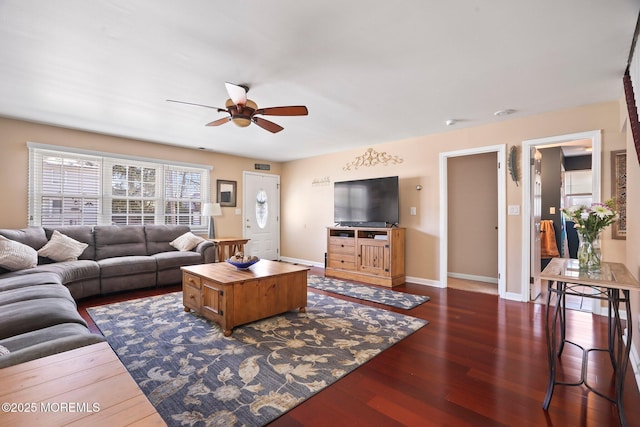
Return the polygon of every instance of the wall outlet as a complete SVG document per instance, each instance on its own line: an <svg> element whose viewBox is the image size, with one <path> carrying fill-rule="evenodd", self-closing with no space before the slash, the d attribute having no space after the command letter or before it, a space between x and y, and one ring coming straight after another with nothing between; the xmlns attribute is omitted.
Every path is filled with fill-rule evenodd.
<svg viewBox="0 0 640 427"><path fill-rule="evenodd" d="M549 213L550 215L554 215L556 212L556 208L554 207L550 207L549 209Z"/></svg>
<svg viewBox="0 0 640 427"><path fill-rule="evenodd" d="M242 212L241 208L236 208L235 211L235 215L241 215L242 213Z"/></svg>

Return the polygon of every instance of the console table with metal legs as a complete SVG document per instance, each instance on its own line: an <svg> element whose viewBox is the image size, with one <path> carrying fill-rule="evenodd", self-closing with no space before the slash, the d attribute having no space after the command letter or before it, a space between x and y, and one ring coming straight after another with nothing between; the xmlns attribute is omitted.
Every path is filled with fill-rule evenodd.
<svg viewBox="0 0 640 427"><path fill-rule="evenodd" d="M548 291L546 301L546 334L549 368L549 380L543 408L548 409L556 385L573 386L583 385L589 390L613 403L617 408L621 426L627 426L623 402L624 380L629 360L632 334L632 321L626 322L626 335L628 346L624 341L624 328L620 313L620 307L623 303L627 318L632 320L629 294L631 290L640 291L640 284L623 264L603 262L600 272L579 271L577 259L554 258L541 273L540 278L548 281ZM566 299L567 295L572 295L606 301L608 306L607 348L596 348L586 349L580 345L566 338ZM612 363L614 374L615 396L611 397L593 388L587 380L588 356L591 351L607 352ZM583 351L581 376L578 382L564 382L556 380L556 369L558 360L562 355L565 343L575 346ZM552 295L556 297L554 306L551 305Z"/></svg>

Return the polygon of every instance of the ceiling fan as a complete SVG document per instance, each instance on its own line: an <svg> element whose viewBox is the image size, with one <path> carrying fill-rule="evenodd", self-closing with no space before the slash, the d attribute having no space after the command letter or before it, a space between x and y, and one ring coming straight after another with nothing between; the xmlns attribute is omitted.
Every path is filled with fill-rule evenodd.
<svg viewBox="0 0 640 427"><path fill-rule="evenodd" d="M307 115L309 110L304 106L283 106L277 107L259 108L255 102L247 98L248 86L232 84L227 82L225 84L229 97L225 104L225 108L217 107L194 103L174 100L166 100L172 102L203 107L214 109L218 112L224 112L230 115L211 122L205 126L218 126L231 121L238 126L243 127L249 126L252 122L261 127L273 133L283 130L282 126L258 116L259 115L288 116L298 116Z"/></svg>

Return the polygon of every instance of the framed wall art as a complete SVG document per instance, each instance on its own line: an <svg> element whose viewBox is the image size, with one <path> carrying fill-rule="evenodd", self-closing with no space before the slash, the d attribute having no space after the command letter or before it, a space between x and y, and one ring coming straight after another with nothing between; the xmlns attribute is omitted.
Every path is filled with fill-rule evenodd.
<svg viewBox="0 0 640 427"><path fill-rule="evenodd" d="M618 211L619 217L617 221L612 224L612 239L626 239L626 206L627 184L626 161L627 159L626 150L617 150L611 152L612 166L612 197L614 198L616 210Z"/></svg>
<svg viewBox="0 0 640 427"><path fill-rule="evenodd" d="M236 207L237 187L237 182L228 180L216 180L217 193L216 194L216 201L223 207Z"/></svg>

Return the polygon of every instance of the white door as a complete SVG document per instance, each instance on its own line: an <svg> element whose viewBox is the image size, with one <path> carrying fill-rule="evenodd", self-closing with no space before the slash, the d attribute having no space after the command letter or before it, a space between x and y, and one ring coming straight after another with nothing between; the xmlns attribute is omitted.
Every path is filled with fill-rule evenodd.
<svg viewBox="0 0 640 427"><path fill-rule="evenodd" d="M531 214L533 220L531 224L531 246L530 279L530 300L534 300L541 294L541 281L540 277L541 263L541 209L542 187L541 169L542 153L533 146L531 152L532 165L531 166L531 192L532 198L531 202L532 210Z"/></svg>
<svg viewBox="0 0 640 427"><path fill-rule="evenodd" d="M279 237L280 233L279 220L280 195L279 182L280 178L278 175L254 173L244 171L243 176L243 238L250 239L244 250L248 255L257 256L262 259L279 260Z"/></svg>

